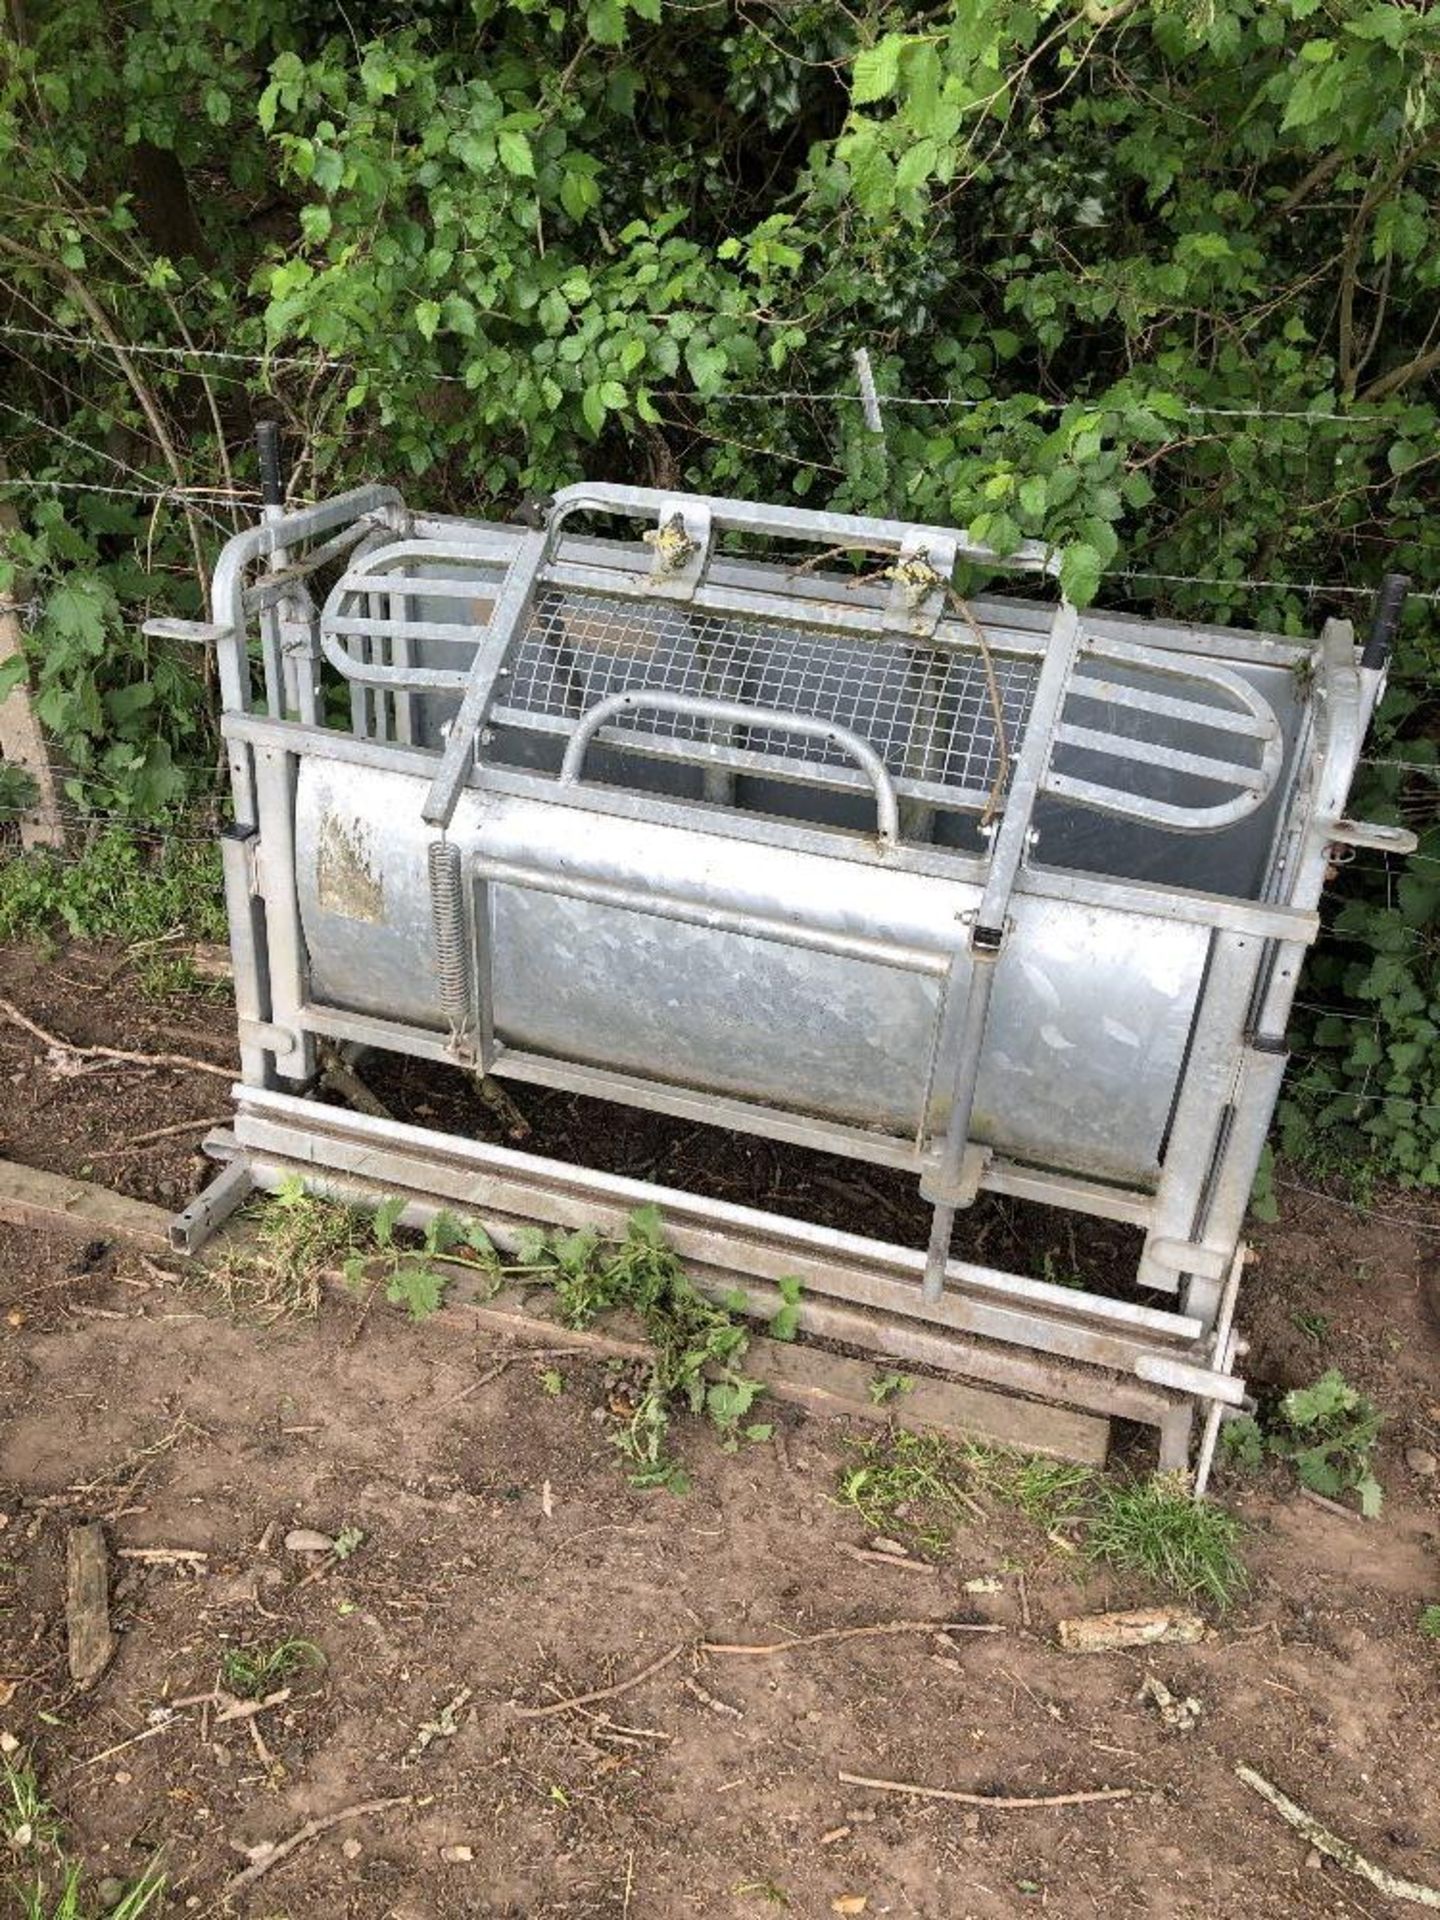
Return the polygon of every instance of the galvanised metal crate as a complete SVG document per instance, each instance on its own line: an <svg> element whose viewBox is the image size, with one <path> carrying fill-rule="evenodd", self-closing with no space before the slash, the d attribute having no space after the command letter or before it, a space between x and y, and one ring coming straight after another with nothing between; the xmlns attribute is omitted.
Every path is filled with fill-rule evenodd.
<svg viewBox="0 0 1440 1920"><path fill-rule="evenodd" d="M568 488L533 528L422 515L379 486L266 520L224 549L204 638L217 647L236 817L223 842L243 1060L229 1172L176 1223L177 1243L192 1246L247 1188L297 1169L334 1191L396 1191L501 1215L603 1225L643 1198L661 1205L681 1253L749 1283L758 1304L781 1273L800 1274L811 1328L1038 1395L1156 1423L1167 1464L1185 1459L1195 1403L1207 1404L1202 1481L1222 1410L1242 1401L1233 1319L1243 1217L1283 1072L1287 1013L1335 845L1404 849L1401 830L1351 823L1344 810L1404 584L1392 585L1366 650L1335 620L1313 642L1077 611L1062 598L962 600L950 583L965 561L1046 578L1053 556L1032 544L1000 561L953 530L613 486ZM454 1063L911 1170L934 1213L926 1254L335 1109L311 1097L319 1039ZM1145 1234L1133 1284L1106 1298L951 1257L953 1220L984 1189L1135 1225Z"/></svg>

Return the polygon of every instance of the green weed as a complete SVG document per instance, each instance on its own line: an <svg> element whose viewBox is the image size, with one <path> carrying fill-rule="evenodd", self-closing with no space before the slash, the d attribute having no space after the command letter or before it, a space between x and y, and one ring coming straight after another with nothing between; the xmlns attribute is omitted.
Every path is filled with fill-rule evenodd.
<svg viewBox="0 0 1440 1920"><path fill-rule="evenodd" d="M1354 1491L1366 1518L1379 1517L1384 1494L1372 1468L1373 1452L1384 1418L1365 1394L1349 1385L1336 1369L1330 1369L1310 1386L1286 1393L1272 1421L1263 1427L1252 1417L1229 1422L1222 1433L1227 1454L1239 1466L1254 1469L1268 1456L1291 1463L1303 1485L1330 1498Z"/></svg>
<svg viewBox="0 0 1440 1920"><path fill-rule="evenodd" d="M222 1682L230 1692L243 1698L258 1699L281 1686L304 1670L325 1667L324 1655L312 1641L290 1638L268 1647L254 1646L226 1650L220 1662Z"/></svg>
<svg viewBox="0 0 1440 1920"><path fill-rule="evenodd" d="M688 1479L669 1451L671 1417L678 1408L703 1416L729 1442L742 1437L744 1419L763 1387L741 1370L751 1335L738 1315L745 1298L719 1303L698 1292L666 1243L658 1211L645 1207L631 1215L623 1241L606 1241L592 1229L547 1234L537 1229L518 1237L516 1271L548 1279L554 1288L559 1319L568 1327L585 1328L600 1312L623 1307L639 1316L652 1350L640 1390L624 1401L615 1442L631 1468L632 1484L684 1490ZM770 1326L781 1337L793 1337L799 1312L799 1282L781 1283L782 1303Z"/></svg>
<svg viewBox="0 0 1440 1920"><path fill-rule="evenodd" d="M1440 1604L1429 1604L1422 1608L1418 1620L1419 1631L1424 1637L1440 1643Z"/></svg>
<svg viewBox="0 0 1440 1920"><path fill-rule="evenodd" d="M914 1381L912 1377L893 1371L879 1373L870 1383L868 1391L870 1401L877 1406L885 1405L903 1394L913 1391Z"/></svg>
<svg viewBox="0 0 1440 1920"><path fill-rule="evenodd" d="M837 1496L839 1505L853 1509L869 1529L889 1535L902 1528L932 1553L944 1550L967 1511L973 1514L973 1454L934 1434L917 1434L901 1429L860 1442L858 1463L842 1473Z"/></svg>
<svg viewBox="0 0 1440 1920"><path fill-rule="evenodd" d="M131 943L157 941L174 934L204 940L224 940L226 925L218 848L208 842L173 838L150 848L118 827L103 833L74 858L36 850L0 863L0 940L47 934L62 928L77 939L116 939Z"/></svg>
<svg viewBox="0 0 1440 1920"><path fill-rule="evenodd" d="M20 1920L99 1920L100 1904L82 1896L85 1874L81 1864L64 1858L62 1822L46 1798L29 1758L23 1753L0 1758L0 1834L13 1861L23 1870L20 1876L0 1882L0 1890L11 1903L3 1909ZM106 1920L140 1920L162 1897L167 1877L152 1865L122 1893L119 1899L105 1902Z"/></svg>
<svg viewBox="0 0 1440 1920"><path fill-rule="evenodd" d="M451 1278L436 1262L468 1266L492 1276L499 1276L499 1256L478 1222L463 1222L442 1209L427 1223L419 1248L408 1246L395 1237L406 1203L402 1197L387 1197L369 1220L371 1243L349 1252L342 1266L348 1285L359 1288L379 1269L375 1285L383 1285L387 1301L406 1310L413 1321L420 1322L439 1310Z"/></svg>

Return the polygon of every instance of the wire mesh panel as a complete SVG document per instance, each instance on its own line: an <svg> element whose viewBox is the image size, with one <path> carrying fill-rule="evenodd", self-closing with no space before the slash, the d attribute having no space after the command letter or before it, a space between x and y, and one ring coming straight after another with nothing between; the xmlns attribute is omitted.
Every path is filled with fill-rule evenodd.
<svg viewBox="0 0 1440 1920"><path fill-rule="evenodd" d="M962 793L990 793L1026 723L1039 666L1035 659L993 656L994 693L981 652L905 639L850 638L829 628L766 622L699 611L673 603L641 602L549 588L538 594L534 611L505 669L495 718L514 724L573 721L611 695L644 689L726 700L832 722L869 742L898 781L923 781ZM615 727L643 741L702 741L784 761L848 770L852 763L843 747L766 726L717 728L703 717L640 712L616 718ZM1006 751L995 724L999 705Z"/></svg>

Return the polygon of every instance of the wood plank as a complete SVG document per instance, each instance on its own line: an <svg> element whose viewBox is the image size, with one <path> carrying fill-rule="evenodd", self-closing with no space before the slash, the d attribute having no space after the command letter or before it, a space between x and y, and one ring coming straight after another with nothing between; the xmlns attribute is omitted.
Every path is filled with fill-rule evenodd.
<svg viewBox="0 0 1440 1920"><path fill-rule="evenodd" d="M958 1379L915 1377L912 1389L877 1407L869 1394L872 1382L893 1363L850 1358L807 1343L781 1343L756 1333L745 1366L775 1398L821 1412L979 1440L1096 1465L1105 1463L1110 1422L1102 1416L989 1390ZM124 1238L149 1249L168 1250L169 1210L125 1197L93 1183L0 1161L0 1220L89 1236ZM516 1290L481 1299L473 1273L460 1268L447 1312L463 1312L499 1335L545 1343L560 1338L579 1349L641 1359L651 1351L636 1327L617 1315L606 1316L603 1325L577 1332L567 1329ZM226 1228L211 1245L223 1247L232 1229Z"/></svg>
<svg viewBox="0 0 1440 1920"><path fill-rule="evenodd" d="M91 1237L119 1237L151 1249L165 1250L168 1246L167 1229L171 1214L167 1209L120 1195L92 1182L30 1168L11 1161L0 1161L0 1219L12 1224Z"/></svg>

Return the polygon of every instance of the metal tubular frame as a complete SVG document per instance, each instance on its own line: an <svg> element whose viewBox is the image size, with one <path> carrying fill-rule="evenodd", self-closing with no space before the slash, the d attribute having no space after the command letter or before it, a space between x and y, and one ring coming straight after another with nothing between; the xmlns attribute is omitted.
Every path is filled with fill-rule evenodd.
<svg viewBox="0 0 1440 1920"><path fill-rule="evenodd" d="M1360 666L1348 625L1329 622L1315 653L1267 636L1166 628L1013 602L976 603L993 652L1039 663L1024 729L987 847L978 855L932 844L935 807L979 812L997 797L925 779L929 752L891 765L859 731L794 709L748 704L720 672L701 694L627 687L558 722L500 700L509 661L542 587L823 634L963 652L974 636L947 615L940 586L955 558L994 559L952 530L585 485L563 492L538 532L411 514L390 488L367 488L292 514L268 504L261 524L228 543L214 575L211 623L183 629L217 650L236 820L222 840L243 1067L235 1132L211 1143L232 1170L176 1222L177 1242L196 1245L252 1181L272 1185L284 1168L351 1190L388 1188L571 1226L659 1203L681 1252L762 1288L791 1271L805 1278L808 1322L888 1352L1158 1426L1166 1464L1182 1463L1196 1401L1208 1405L1202 1475L1224 1410L1240 1399L1233 1325L1244 1207L1285 1062L1283 1032L1334 843L1400 846L1403 833L1346 820L1343 804L1384 670ZM494 888L525 891L910 974L942 984L930 1081L949 1092L946 1126L911 1138L529 1050L495 1036L486 931ZM1008 961L1020 898L1207 930L1208 954L1154 1189L1019 1162L971 1137L997 977ZM394 1049L914 1170L935 1213L925 1255L309 1103L319 1038ZM431 896L447 1032L325 1001L314 989L297 884L296 792L307 760L407 773L432 831ZM649 878L619 881L446 844L464 797L568 808L577 824L648 822L955 885L974 900L950 939L911 939L715 899ZM1266 881L1256 900L1035 865L1036 808L1046 796L1184 832L1212 831L1258 808L1284 774L1287 784ZM1143 1226L1139 1284L1177 1294L1178 1313L1056 1288L949 1258L954 1214L984 1188ZM737 772L874 794L878 832L869 835L744 813L732 804ZM717 551L722 533L890 554L888 583L761 567ZM1179 807L1055 769L1062 749L1100 754L1231 788L1221 802ZM593 743L700 768L703 805L580 779ZM1070 720L1069 702L1107 703L1250 745L1258 761L1220 759ZM1270 670L1313 660L1317 681L1289 761L1273 711L1228 660ZM498 764L481 751L499 723L568 732L558 777ZM745 729L822 740L855 764L784 763L736 742ZM650 553L566 531L581 512L648 520ZM322 725L322 665L353 684L352 734ZM1207 686L1227 705L1130 687L1091 664ZM413 618L423 598L487 603L484 627ZM419 739L418 696L457 700L439 751ZM614 724L642 709L702 723L694 740ZM465 671L417 664L415 645L461 641L472 649ZM254 710L247 619L258 616L264 705ZM1053 574L1056 556L1032 544L1003 564ZM318 612L307 583L335 563L342 573Z"/></svg>

